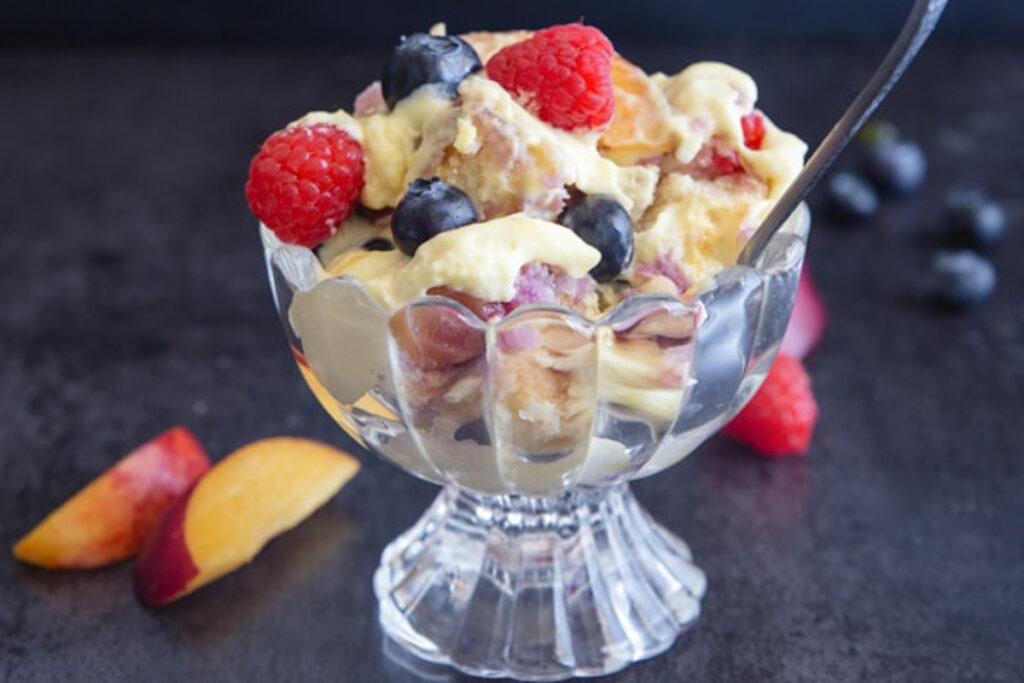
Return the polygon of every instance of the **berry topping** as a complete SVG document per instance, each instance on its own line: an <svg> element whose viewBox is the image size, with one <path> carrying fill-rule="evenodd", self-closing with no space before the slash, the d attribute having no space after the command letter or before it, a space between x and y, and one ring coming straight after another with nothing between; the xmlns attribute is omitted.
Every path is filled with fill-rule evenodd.
<svg viewBox="0 0 1024 683"><path fill-rule="evenodd" d="M613 198L602 195L590 195L568 208L559 220L586 242L600 251L602 260L589 273L599 282L609 282L619 275L630 262L633 254L633 237L632 224L628 212Z"/></svg>
<svg viewBox="0 0 1024 683"><path fill-rule="evenodd" d="M412 256L421 244L437 234L476 222L478 218L477 210L471 199L462 191L435 178L428 180L420 178L413 181L394 211L392 218L392 231L395 242L405 254Z"/></svg>
<svg viewBox="0 0 1024 683"><path fill-rule="evenodd" d="M812 432L818 416L818 407L812 392L808 375L800 361L792 357L780 354L776 358L762 385L750 401L723 429L724 434L751 447L762 455L773 457L805 454L808 449Z"/></svg>
<svg viewBox="0 0 1024 683"><path fill-rule="evenodd" d="M367 241L362 245L362 249L366 251L390 251L395 249L395 245L389 240L385 238L377 237Z"/></svg>
<svg viewBox="0 0 1024 683"><path fill-rule="evenodd" d="M900 196L909 195L921 185L926 175L927 163L921 147L914 142L906 141L880 143L870 148L868 155L868 173L881 190L888 194Z"/></svg>
<svg viewBox="0 0 1024 683"><path fill-rule="evenodd" d="M996 271L990 262L973 252L967 250L951 252L938 252L932 260L931 267L935 300L939 303L952 308L963 309L977 305L988 299L994 291L997 280Z"/></svg>
<svg viewBox="0 0 1024 683"><path fill-rule="evenodd" d="M763 117L760 113L755 111L742 117L740 121L746 147L753 150L758 150L761 148L766 131L765 121Z"/></svg>
<svg viewBox="0 0 1024 683"><path fill-rule="evenodd" d="M993 245L1001 239L1005 230L1005 214L1001 206L980 190L954 192L948 198L946 204L946 220L948 233L951 241L958 245L976 248L981 248Z"/></svg>
<svg viewBox="0 0 1024 683"><path fill-rule="evenodd" d="M855 221L870 218L878 210L879 200L874 188L865 180L859 176L848 172L838 172L829 180L827 191L828 206L837 219L848 221Z"/></svg>
<svg viewBox="0 0 1024 683"><path fill-rule="evenodd" d="M539 31L530 38L502 49L489 60L486 67L488 76L501 85L539 118L556 127L568 130L585 129L598 130L609 126L614 112L614 93L611 73L612 45L605 35L595 28L575 23L555 26Z"/></svg>
<svg viewBox="0 0 1024 683"><path fill-rule="evenodd" d="M254 215L276 234L282 242L312 247L326 239L337 225L350 214L364 183L364 153L359 143L346 132L327 123L289 128L275 133L266 140L251 162L245 192L250 208Z"/></svg>
<svg viewBox="0 0 1024 683"><path fill-rule="evenodd" d="M394 107L396 103L424 85L434 84L450 98L454 98L459 84L464 78L483 67L476 52L467 42L456 36L435 36L422 33L417 33L402 39L393 51L385 65L381 81L384 99L389 107Z"/></svg>

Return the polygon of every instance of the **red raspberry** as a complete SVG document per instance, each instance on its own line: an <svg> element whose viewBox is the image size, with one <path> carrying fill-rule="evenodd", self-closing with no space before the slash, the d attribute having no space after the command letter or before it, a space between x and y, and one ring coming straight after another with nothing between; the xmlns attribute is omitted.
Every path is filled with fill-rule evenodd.
<svg viewBox="0 0 1024 683"><path fill-rule="evenodd" d="M752 399L724 428L723 433L751 447L763 455L771 457L805 454L808 449L812 432L818 416L818 407L812 392L806 371L798 359L780 354L776 359L764 382Z"/></svg>
<svg viewBox="0 0 1024 683"><path fill-rule="evenodd" d="M266 140L251 162L245 192L251 211L284 242L312 247L329 237L334 227L349 215L364 183L365 162L362 148L350 134L330 124L315 124L289 128L275 133Z"/></svg>
<svg viewBox="0 0 1024 683"><path fill-rule="evenodd" d="M760 113L756 111L741 117L741 126L744 137L745 146L753 150L759 150L762 145L766 130L764 118Z"/></svg>
<svg viewBox="0 0 1024 683"><path fill-rule="evenodd" d="M486 65L487 75L516 97L526 108L551 125L568 130L605 128L610 124L614 111L614 93L611 72L612 44L600 30L580 24L565 24L551 27L537 32L529 39L507 46L494 55Z"/></svg>

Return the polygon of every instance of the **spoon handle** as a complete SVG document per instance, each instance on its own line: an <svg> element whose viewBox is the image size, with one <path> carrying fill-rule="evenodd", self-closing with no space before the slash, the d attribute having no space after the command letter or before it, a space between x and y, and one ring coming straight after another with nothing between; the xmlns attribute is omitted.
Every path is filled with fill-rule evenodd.
<svg viewBox="0 0 1024 683"><path fill-rule="evenodd" d="M889 92L916 55L934 28L948 0L916 0L908 18L894 44L869 81L824 138L800 172L777 202L739 255L738 264L753 265L772 237L813 187L827 169Z"/></svg>

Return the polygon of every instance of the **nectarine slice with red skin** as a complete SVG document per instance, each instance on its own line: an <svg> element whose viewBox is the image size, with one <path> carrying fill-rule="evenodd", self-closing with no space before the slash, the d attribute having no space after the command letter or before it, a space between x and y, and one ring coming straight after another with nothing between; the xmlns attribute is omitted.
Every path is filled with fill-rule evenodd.
<svg viewBox="0 0 1024 683"><path fill-rule="evenodd" d="M325 444L300 438L276 437L254 442L235 451L211 469L188 494L177 502L139 552L135 570L135 589L140 600L149 605L162 605L184 596L247 563L274 537L298 524L331 498L359 470L359 463L353 456Z"/></svg>
<svg viewBox="0 0 1024 683"><path fill-rule="evenodd" d="M780 347L780 352L803 359L817 346L824 334L827 324L828 315L823 301L811 276L807 263L805 263L800 275L791 316Z"/></svg>
<svg viewBox="0 0 1024 683"><path fill-rule="evenodd" d="M168 508L210 468L210 462L198 440L185 427L174 427L134 450L56 509L14 546L13 553L19 560L48 569L91 569L118 562L134 555Z"/></svg>

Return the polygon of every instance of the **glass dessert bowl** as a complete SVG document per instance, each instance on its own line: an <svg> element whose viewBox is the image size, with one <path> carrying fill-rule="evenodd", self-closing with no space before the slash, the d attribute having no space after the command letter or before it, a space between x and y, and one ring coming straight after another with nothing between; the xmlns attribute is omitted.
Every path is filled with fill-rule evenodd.
<svg viewBox="0 0 1024 683"><path fill-rule="evenodd" d="M706 581L685 543L652 521L633 497L627 482L661 472L685 457L736 413L755 392L770 367L787 325L804 254L810 214L802 204L752 267L728 266L687 298L642 293L622 300L594 321L567 307L546 303L526 305L501 318L484 321L455 298L419 296L394 313L384 309L353 276L325 277L317 255L307 247L283 243L264 226L261 232L274 300L300 371L323 406L352 438L413 475L445 487L420 520L386 547L373 580L383 629L390 638L420 658L453 666L470 674L538 680L605 674L664 651L697 619Z"/></svg>

